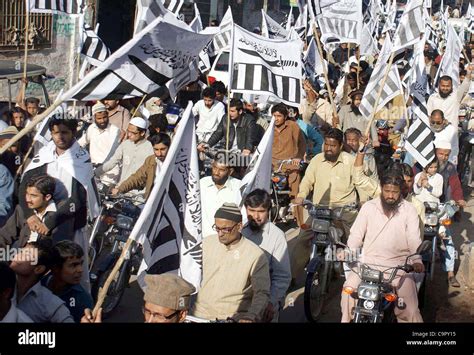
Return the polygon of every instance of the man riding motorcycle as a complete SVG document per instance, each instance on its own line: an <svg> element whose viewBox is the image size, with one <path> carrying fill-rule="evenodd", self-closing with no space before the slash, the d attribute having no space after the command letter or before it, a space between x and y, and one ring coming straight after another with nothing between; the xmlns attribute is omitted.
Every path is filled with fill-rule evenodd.
<svg viewBox="0 0 474 355"><path fill-rule="evenodd" d="M347 244L353 254L361 254L361 262L373 265L378 269L382 270L404 264L407 257L415 253L421 242L418 217L415 207L403 199L402 192L405 182L400 172L390 171L381 180L382 191L381 196L365 203L362 207L351 229ZM395 307L395 312L398 322L423 322L418 306L416 283L412 275L399 271L392 284L396 287L399 300L403 300L403 306ZM351 322L351 313L356 301L349 295L343 292L341 300L342 322ZM352 270L348 275L344 287L350 287L357 289L361 278ZM414 257L412 261L415 272L424 272L424 267L419 257Z"/></svg>

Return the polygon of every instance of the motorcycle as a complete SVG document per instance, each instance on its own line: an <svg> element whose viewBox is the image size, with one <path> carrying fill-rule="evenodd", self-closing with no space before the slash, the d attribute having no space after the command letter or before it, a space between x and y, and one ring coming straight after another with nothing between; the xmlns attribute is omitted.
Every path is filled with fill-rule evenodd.
<svg viewBox="0 0 474 355"><path fill-rule="evenodd" d="M135 200L124 196L112 196L106 195L101 209L101 213L94 226L90 239L92 246L100 231L105 231L105 238L111 246L110 250L102 248L100 254L101 257L95 260L101 259L91 276L91 292L95 302L98 296L99 291L104 285L114 266L119 258L132 230L135 223L141 212L140 208L134 204ZM103 317L107 317L118 305L128 284L131 275L136 274L139 268L143 256L141 246L134 241L123 263L109 287L102 308Z"/></svg>
<svg viewBox="0 0 474 355"><path fill-rule="evenodd" d="M353 323L391 323L396 322L396 317L394 311L395 307L404 307L404 303L402 299L398 298L397 292L392 283L400 270L409 273L414 271L413 265L408 264L408 260L415 255L422 255L431 249L431 243L427 241L423 241L419 246L416 253L407 257L404 265L400 265L395 267L388 267L380 265L372 265L356 261L349 263L349 268L360 277L361 282L357 288L357 290L350 286L344 287L343 292L357 300L356 305L353 309ZM384 269L382 270L373 268L370 266L376 266ZM385 277L386 273L390 276Z"/></svg>
<svg viewBox="0 0 474 355"><path fill-rule="evenodd" d="M463 185L467 186L471 184L473 179L473 154L472 154L474 142L474 131L468 129L469 125L469 121L474 118L473 109L469 107L460 110L459 130L460 134L459 137L459 148L458 171L461 182Z"/></svg>
<svg viewBox="0 0 474 355"><path fill-rule="evenodd" d="M272 206L270 212L270 218L273 223L279 221L286 223L292 220L295 218L292 210L290 194L291 192L288 180L289 173L282 171L283 165L288 164L292 164L292 159L276 161L279 165L277 169L272 172L271 181L271 186ZM307 162L301 161L301 162L298 168L300 172L304 171L307 166Z"/></svg>
<svg viewBox="0 0 474 355"><path fill-rule="evenodd" d="M311 243L311 249L310 260L306 268L306 278L304 292L304 309L306 318L311 322L316 322L321 315L325 300L329 293L329 285L332 278L337 275L336 272L342 273L342 262L338 261L336 255L338 246L342 245L343 229L335 226L334 222L341 220L343 211L354 211L358 208L356 203L345 206L330 208L332 207L314 204L310 201L306 200L302 203L312 218L312 226L302 225L301 229L311 229L314 233Z"/></svg>

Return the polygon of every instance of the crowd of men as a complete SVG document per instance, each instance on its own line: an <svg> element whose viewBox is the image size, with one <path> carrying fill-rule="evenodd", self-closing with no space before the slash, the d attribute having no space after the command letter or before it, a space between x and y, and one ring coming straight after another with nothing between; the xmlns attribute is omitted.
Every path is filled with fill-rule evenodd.
<svg viewBox="0 0 474 355"><path fill-rule="evenodd" d="M334 95L338 110L334 111L324 86L313 80L305 80L302 88L305 98L298 108L276 102L262 106L250 100L227 97L226 85L218 81L204 88L191 109L196 121L197 151L204 154L210 147L225 147L244 156L252 155L269 126L269 116L274 119L272 150L273 169L283 160L292 160L282 168L287 177L296 223L311 225L311 217L306 217L300 206L306 198L317 204L335 207L355 204L361 209L343 212L342 223L348 248L363 250L365 262L395 267L416 251L422 240L425 211L424 202L443 202L454 200L462 209L466 204L457 168L459 148L459 114L461 105L474 108L471 61L474 50L474 41L466 45L467 56L460 61L461 84L454 88L452 77L442 76L427 103L436 151L435 158L423 168L408 153L404 161L381 166L376 153L383 144L397 147L410 120L394 108L406 105L402 95L390 101L371 124L362 115L359 108L376 59L370 58L354 63L346 44L339 45L334 52L326 54L332 73L340 72L329 83L334 88L342 80L344 91ZM57 116L47 122L53 140L39 148L34 143L34 129L8 149L0 158L0 248L19 248L11 263L0 262L0 322L101 322L101 313L92 316L93 300L90 293L87 226L94 217L100 201L94 200L95 179L110 187L110 195L130 194L143 204L148 199L168 153L179 118L171 111L177 105L166 96L149 98L144 104L150 115L146 117L128 101L106 100L91 103L92 123L78 130L78 120ZM289 288L303 272L309 258L312 230L302 229L290 251L283 231L269 220L273 197L264 189L256 189L246 196L244 202L248 222L244 222L237 198L245 171L221 159L212 160L210 176L203 176L200 182L202 210L202 281L199 290L175 274L147 275L143 311L145 322L184 322L189 315L210 320L231 318L239 322L277 322ZM31 97L24 99L20 94L16 107L0 119L0 148L29 124L41 110L39 100ZM397 277L398 292L408 306L397 310L397 320L404 322L423 322L418 306L416 284L411 274ZM461 287L455 275L456 249L449 229L443 241L443 264L450 287ZM425 49L425 61L435 73L443 54L428 45ZM341 304L342 322L350 321L354 299L342 293ZM388 134L385 138L374 122L381 118L388 122ZM358 277L348 272L344 286L357 287ZM423 263L414 258L415 272L424 272ZM428 74L431 85L436 86L433 74ZM404 76L406 68L399 66L400 75ZM302 161L309 165L302 172ZM471 119L469 129L474 130Z"/></svg>

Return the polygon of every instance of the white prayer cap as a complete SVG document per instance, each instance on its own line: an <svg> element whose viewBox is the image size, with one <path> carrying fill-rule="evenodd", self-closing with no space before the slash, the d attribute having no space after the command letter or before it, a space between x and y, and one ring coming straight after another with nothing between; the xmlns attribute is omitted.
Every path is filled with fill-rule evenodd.
<svg viewBox="0 0 474 355"><path fill-rule="evenodd" d="M437 148L442 149L446 149L451 150L452 148L451 143L447 141L439 139L435 139L434 144L436 149Z"/></svg>
<svg viewBox="0 0 474 355"><path fill-rule="evenodd" d="M100 112L106 112L107 110L106 106L101 102L99 101L98 100L96 104L92 106L92 111L93 115Z"/></svg>
<svg viewBox="0 0 474 355"><path fill-rule="evenodd" d="M146 129L148 125L146 120L140 117L135 117L131 119L129 123L141 129Z"/></svg>

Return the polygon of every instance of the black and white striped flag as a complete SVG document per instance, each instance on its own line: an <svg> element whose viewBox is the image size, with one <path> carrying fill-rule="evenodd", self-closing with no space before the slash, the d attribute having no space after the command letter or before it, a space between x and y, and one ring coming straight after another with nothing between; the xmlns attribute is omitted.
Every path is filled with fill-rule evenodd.
<svg viewBox="0 0 474 355"><path fill-rule="evenodd" d="M176 273L199 289L202 275L202 209L200 192L198 158L196 148L195 123L191 113L192 107L191 101L184 113L166 158L155 181L161 182L155 184L139 218L136 223L129 237L143 246L143 260L138 272L138 281L141 287L145 286L143 281L146 274L160 274L169 272Z"/></svg>
<svg viewBox="0 0 474 355"><path fill-rule="evenodd" d="M460 83L459 76L459 62L462 50L462 45L460 40L455 30L452 25L448 22L447 28L447 32L446 49L441 61L439 69L437 73L435 82L437 82L439 77L446 75L450 76L452 79L452 83L454 88L458 87Z"/></svg>
<svg viewBox="0 0 474 355"><path fill-rule="evenodd" d="M434 49L440 50L439 49L439 44L440 42L435 29L429 24L427 23L426 31L428 35L427 36L427 43Z"/></svg>
<svg viewBox="0 0 474 355"><path fill-rule="evenodd" d="M314 82L316 82L316 78L322 75L324 71L324 64L327 71L327 62L320 57L314 38L312 38L309 45L305 56L303 62L304 66L305 76Z"/></svg>
<svg viewBox="0 0 474 355"><path fill-rule="evenodd" d="M409 93L413 100L411 108L413 115L413 123L410 127L405 142L405 149L424 167L435 157L435 151L433 142L434 135L429 125L429 119L425 95L428 88L428 79L426 73L426 69L423 51L427 35L425 34L424 39L415 45L415 56L413 68L409 84Z"/></svg>
<svg viewBox="0 0 474 355"><path fill-rule="evenodd" d="M178 15L184 3L184 0L170 0L167 6L165 5L168 11L169 11L175 14L176 15ZM166 4L166 0L163 0L164 4Z"/></svg>
<svg viewBox="0 0 474 355"><path fill-rule="evenodd" d="M289 32L276 21L266 14L262 8L262 36L272 39L280 39L287 38L289 33Z"/></svg>
<svg viewBox="0 0 474 355"><path fill-rule="evenodd" d="M152 92L164 85L168 87L171 97L175 97L180 88L190 82L196 80L199 74L197 69L199 58L199 54L211 39L211 35L198 34L176 26L159 17L108 58L105 62L91 72L63 95L65 100L72 99L81 101L98 100L107 98L112 99L119 99L135 97L139 97Z"/></svg>
<svg viewBox="0 0 474 355"><path fill-rule="evenodd" d="M208 49L208 55L211 57L216 55L223 49L230 46L231 39L232 33L233 19L231 9L229 6L221 22L219 27L219 31L215 34L212 43Z"/></svg>
<svg viewBox="0 0 474 355"><path fill-rule="evenodd" d="M397 9L396 8L396 0L388 0L387 3L388 13L386 17L385 18L385 22L384 26L382 30L382 34L386 33L388 31L395 31L396 29L396 24L395 22Z"/></svg>
<svg viewBox="0 0 474 355"><path fill-rule="evenodd" d="M470 2L469 4L468 10L466 14L466 15L468 22L468 29L472 35L473 33L474 35L474 10L472 7Z"/></svg>
<svg viewBox="0 0 474 355"><path fill-rule="evenodd" d="M309 13L310 16L313 21L322 13L324 9L340 1L341 0L307 0L307 4Z"/></svg>
<svg viewBox="0 0 474 355"><path fill-rule="evenodd" d="M410 0L408 3L399 23L394 39L393 52L410 46L420 41L420 37L425 30L425 24L423 12L423 0Z"/></svg>
<svg viewBox="0 0 474 355"><path fill-rule="evenodd" d="M360 38L362 34L363 17L362 10L362 1L358 0L341 0L329 6L322 8L321 15L317 16L318 25L321 31L321 40L324 44L332 42L339 42L360 44Z"/></svg>
<svg viewBox="0 0 474 355"><path fill-rule="evenodd" d="M87 59L93 66L98 66L107 59L110 54L110 51L101 39L89 25L84 24L82 34L82 44L81 54L87 57Z"/></svg>
<svg viewBox="0 0 474 355"><path fill-rule="evenodd" d="M54 13L78 14L82 13L85 6L84 0L29 0L29 11L37 13Z"/></svg>
<svg viewBox="0 0 474 355"><path fill-rule="evenodd" d="M302 44L301 40L268 39L248 31L234 24L230 68L232 68L230 82L230 91L240 93L270 95L272 100L281 102L293 106L300 104L301 98L302 62L301 58Z"/></svg>
<svg viewBox="0 0 474 355"><path fill-rule="evenodd" d="M194 18L189 25L192 30L197 33L201 32L203 30L203 26L200 13L198 7L196 3L194 3L194 8L195 16Z"/></svg>
<svg viewBox="0 0 474 355"><path fill-rule="evenodd" d="M361 113L365 118L369 119L372 113L376 113L388 103L393 98L403 93L402 85L397 67L394 63L392 65L382 90L381 96L376 109L374 106L384 78L387 66L392 49L392 45L389 34L387 34L382 50L369 82L366 88L359 108Z"/></svg>
<svg viewBox="0 0 474 355"><path fill-rule="evenodd" d="M163 4L162 0L137 0L137 9L135 21L135 25L134 34L137 34L158 17L163 17L168 22L176 26L190 30L188 25L178 19L175 14L168 10Z"/></svg>

